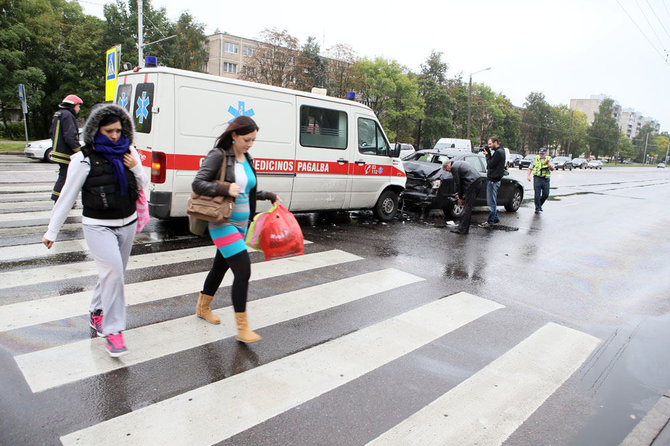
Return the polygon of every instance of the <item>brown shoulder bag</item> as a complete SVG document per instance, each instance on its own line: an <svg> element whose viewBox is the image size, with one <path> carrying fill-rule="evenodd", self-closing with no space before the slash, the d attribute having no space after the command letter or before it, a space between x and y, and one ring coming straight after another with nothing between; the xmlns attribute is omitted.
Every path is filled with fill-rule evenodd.
<svg viewBox="0 0 670 446"><path fill-rule="evenodd" d="M228 221L232 213L234 206L235 198L230 196L211 196L199 195L193 191L187 205L187 214L192 217L209 222L223 223ZM219 181L224 182L226 170L227 158L224 152Z"/></svg>

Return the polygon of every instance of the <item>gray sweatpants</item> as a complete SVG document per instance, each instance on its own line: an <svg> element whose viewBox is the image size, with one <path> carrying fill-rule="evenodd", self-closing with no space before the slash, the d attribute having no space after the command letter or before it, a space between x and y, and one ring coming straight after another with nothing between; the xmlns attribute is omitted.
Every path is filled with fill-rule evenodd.
<svg viewBox="0 0 670 446"><path fill-rule="evenodd" d="M113 334L125 330L126 326L126 314L124 288L124 274L131 251L135 234L137 222L123 227L110 227L91 225L83 225L83 232L90 251L95 261L98 272L98 281L94 289L89 311L93 312L99 309L103 310L103 331L104 335Z"/></svg>

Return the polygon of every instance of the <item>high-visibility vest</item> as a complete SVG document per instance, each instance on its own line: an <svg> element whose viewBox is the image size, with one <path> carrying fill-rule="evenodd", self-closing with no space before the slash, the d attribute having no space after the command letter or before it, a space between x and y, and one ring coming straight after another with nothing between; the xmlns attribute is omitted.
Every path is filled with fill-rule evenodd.
<svg viewBox="0 0 670 446"><path fill-rule="evenodd" d="M546 155L543 160L541 158L538 154L535 158L535 163L532 172L533 175L539 177L549 178L551 174L549 167L549 163L551 159L551 156Z"/></svg>

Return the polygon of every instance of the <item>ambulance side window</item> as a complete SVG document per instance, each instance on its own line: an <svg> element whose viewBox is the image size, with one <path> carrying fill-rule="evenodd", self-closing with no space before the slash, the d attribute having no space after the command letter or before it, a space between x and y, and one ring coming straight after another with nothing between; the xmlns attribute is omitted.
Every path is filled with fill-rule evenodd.
<svg viewBox="0 0 670 446"><path fill-rule="evenodd" d="M385 138L381 129L374 120L363 118L358 118L358 136L359 152L363 154L386 156L389 154L389 146Z"/></svg>
<svg viewBox="0 0 670 446"><path fill-rule="evenodd" d="M137 84L135 96L132 106L134 110L131 114L135 124L136 131L142 133L149 133L151 132L153 100L154 98L154 83L140 83L142 84Z"/></svg>
<svg viewBox="0 0 670 446"><path fill-rule="evenodd" d="M120 85L117 92L116 103L127 110L130 115L131 111L132 85L130 84L126 84L124 85Z"/></svg>
<svg viewBox="0 0 670 446"><path fill-rule="evenodd" d="M300 145L307 147L315 147L337 149L347 149L347 114L342 111L328 109L303 105L300 109Z"/></svg>

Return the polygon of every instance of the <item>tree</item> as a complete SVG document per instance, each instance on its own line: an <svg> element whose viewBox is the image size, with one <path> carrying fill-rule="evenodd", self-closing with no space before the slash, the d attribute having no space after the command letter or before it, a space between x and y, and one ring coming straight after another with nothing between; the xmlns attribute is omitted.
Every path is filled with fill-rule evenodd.
<svg viewBox="0 0 670 446"><path fill-rule="evenodd" d="M206 38L203 24L195 22L193 17L188 12L183 12L176 23L175 30L177 36L175 42L175 53L173 67L192 71L203 72L209 56L209 51L206 45Z"/></svg>
<svg viewBox="0 0 670 446"><path fill-rule="evenodd" d="M652 127L649 123L645 123L641 128L637 135L633 139L633 143L638 149L637 160L643 163L647 163L646 156L653 152L657 151L655 143L655 138L657 135L654 127Z"/></svg>
<svg viewBox="0 0 670 446"><path fill-rule="evenodd" d="M620 136L620 132L616 120L613 116L613 111L614 101L608 97L600 103L599 110L595 115L594 121L589 129L588 133L590 154L596 157L596 159L600 156L605 156L613 154L615 149L618 145L618 140Z"/></svg>
<svg viewBox="0 0 670 446"><path fill-rule="evenodd" d="M347 93L352 88L353 76L351 72L351 67L354 63L356 58L356 53L350 46L342 44L337 44L328 49L326 53L330 60L326 68L327 74L327 88L331 96L345 98Z"/></svg>
<svg viewBox="0 0 670 446"><path fill-rule="evenodd" d="M0 106L3 121L7 122L7 110L20 108L17 87L19 83L25 84L29 108L29 133L39 137L45 137L51 122L51 117L57 105L67 94L74 93L83 98L86 108L102 100L105 68L104 53L102 42L102 21L94 17L84 15L78 3L65 1L24 0L20 1L3 0L0 9Z"/></svg>
<svg viewBox="0 0 670 446"><path fill-rule="evenodd" d="M357 61L351 68L354 79L354 87L360 94L360 100L373 109L386 131L389 138L395 140L412 138L414 131L414 122L423 117L423 101L418 94L418 85L416 79L410 77L405 73L405 69L396 62L378 58L374 61L364 58Z"/></svg>
<svg viewBox="0 0 670 446"><path fill-rule="evenodd" d="M539 148L547 145L549 141L549 130L551 122L551 106L547 103L543 94L536 92L532 92L526 99L524 105L524 109L521 113L522 118L520 130L521 136L521 149L524 153L529 152L536 152Z"/></svg>
<svg viewBox="0 0 670 446"><path fill-rule="evenodd" d="M615 162L621 159L632 159L638 156L638 152L637 148L633 145L632 141L623 134L623 132L620 132L619 142L617 145L615 156Z"/></svg>
<svg viewBox="0 0 670 446"><path fill-rule="evenodd" d="M310 91L312 87L326 88L327 82L327 69L328 63L326 59L320 55L320 48L315 37L310 36L302 47L302 51L298 58L296 88L305 91Z"/></svg>
<svg viewBox="0 0 670 446"><path fill-rule="evenodd" d="M245 79L276 86L293 88L297 79L296 68L296 59L299 53L298 39L292 36L285 30L280 31L276 29L265 29L261 34L259 48L249 60L241 76Z"/></svg>
<svg viewBox="0 0 670 446"><path fill-rule="evenodd" d="M424 100L424 118L417 121L416 148L432 148L439 138L455 134L455 127L452 119L455 102L449 95L447 88L447 79L446 74L449 66L441 61L442 53L433 51L425 63L421 65L421 72L417 78L419 96Z"/></svg>

